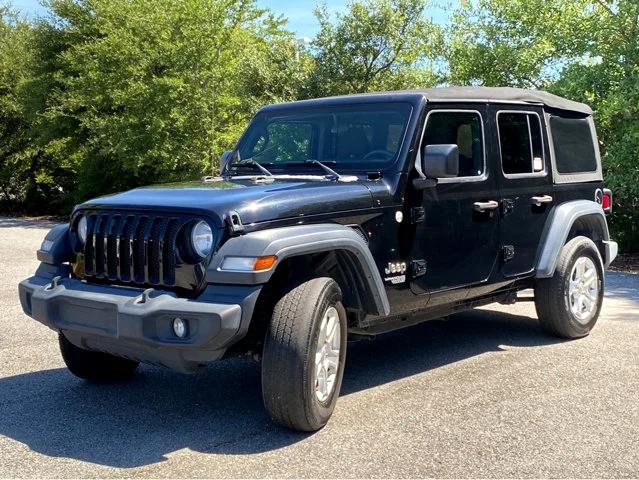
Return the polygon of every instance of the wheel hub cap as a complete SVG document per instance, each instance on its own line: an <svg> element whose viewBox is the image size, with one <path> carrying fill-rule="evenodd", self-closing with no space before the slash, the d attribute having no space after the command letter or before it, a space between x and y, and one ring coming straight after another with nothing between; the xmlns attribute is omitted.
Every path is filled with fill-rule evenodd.
<svg viewBox="0 0 639 480"><path fill-rule="evenodd" d="M341 337L340 324L339 316L337 310L331 306L326 311L323 317L320 325L315 360L315 392L317 399L321 402L325 402L330 396L334 389L339 365Z"/></svg>
<svg viewBox="0 0 639 480"><path fill-rule="evenodd" d="M589 257L580 257L575 263L571 272L568 299L572 313L579 322L585 324L591 319L592 315L597 307L599 294L598 272L594 263Z"/></svg>

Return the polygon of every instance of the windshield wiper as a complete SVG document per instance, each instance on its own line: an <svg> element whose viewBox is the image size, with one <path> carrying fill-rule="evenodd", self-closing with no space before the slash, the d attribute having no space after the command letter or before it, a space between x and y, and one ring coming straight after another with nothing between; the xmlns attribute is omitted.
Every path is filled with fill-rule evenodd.
<svg viewBox="0 0 639 480"><path fill-rule="evenodd" d="M328 175L326 176L329 177L329 176L334 180L338 180L341 178L340 174L335 171L323 163L318 160L313 159L309 159L304 162L306 164L311 164L316 165L323 169Z"/></svg>
<svg viewBox="0 0 639 480"><path fill-rule="evenodd" d="M250 165L260 170L264 175L269 176L273 176L272 172L271 172L261 164L250 158L249 159L245 159L235 163L234 166L243 165Z"/></svg>

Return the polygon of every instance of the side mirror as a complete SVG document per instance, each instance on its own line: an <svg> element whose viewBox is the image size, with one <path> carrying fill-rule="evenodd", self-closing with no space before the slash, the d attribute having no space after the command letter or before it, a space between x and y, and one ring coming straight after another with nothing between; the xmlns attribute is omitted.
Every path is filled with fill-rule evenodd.
<svg viewBox="0 0 639 480"><path fill-rule="evenodd" d="M432 179L457 177L459 174L459 150L457 144L438 144L436 145L428 145L424 148L422 156L422 170L425 176Z"/></svg>
<svg viewBox="0 0 639 480"><path fill-rule="evenodd" d="M222 174L225 170L232 157L233 150L228 150L223 152L220 158L220 174Z"/></svg>

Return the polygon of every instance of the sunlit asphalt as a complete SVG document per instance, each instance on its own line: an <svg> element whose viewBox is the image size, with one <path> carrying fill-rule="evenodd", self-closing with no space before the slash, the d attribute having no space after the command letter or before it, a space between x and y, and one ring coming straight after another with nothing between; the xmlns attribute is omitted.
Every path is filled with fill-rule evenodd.
<svg viewBox="0 0 639 480"><path fill-rule="evenodd" d="M47 224L0 218L0 477L544 477L639 477L639 276L609 272L607 294L601 318L590 338L567 342L548 337L539 331L532 303L495 306L428 323L369 341L350 343L343 391L332 420L324 430L312 435L297 434L272 426L261 405L258 364L237 360L221 362L192 377L144 365L134 379L122 385L88 385L68 373L58 352L55 333L22 314L17 295L17 283L36 269L35 251L46 231Z"/></svg>

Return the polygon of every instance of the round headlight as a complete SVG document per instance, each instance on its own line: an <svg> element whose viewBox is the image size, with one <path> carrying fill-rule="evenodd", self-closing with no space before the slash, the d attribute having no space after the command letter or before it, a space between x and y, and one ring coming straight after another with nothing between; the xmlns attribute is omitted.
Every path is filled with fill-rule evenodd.
<svg viewBox="0 0 639 480"><path fill-rule="evenodd" d="M80 240L83 245L86 243L87 233L87 220L86 216L82 216L79 221L77 225L77 233Z"/></svg>
<svg viewBox="0 0 639 480"><path fill-rule="evenodd" d="M209 225L205 221L201 221L194 225L191 231L191 238L192 246L196 254L201 257L205 257L209 255L213 246L213 233Z"/></svg>

